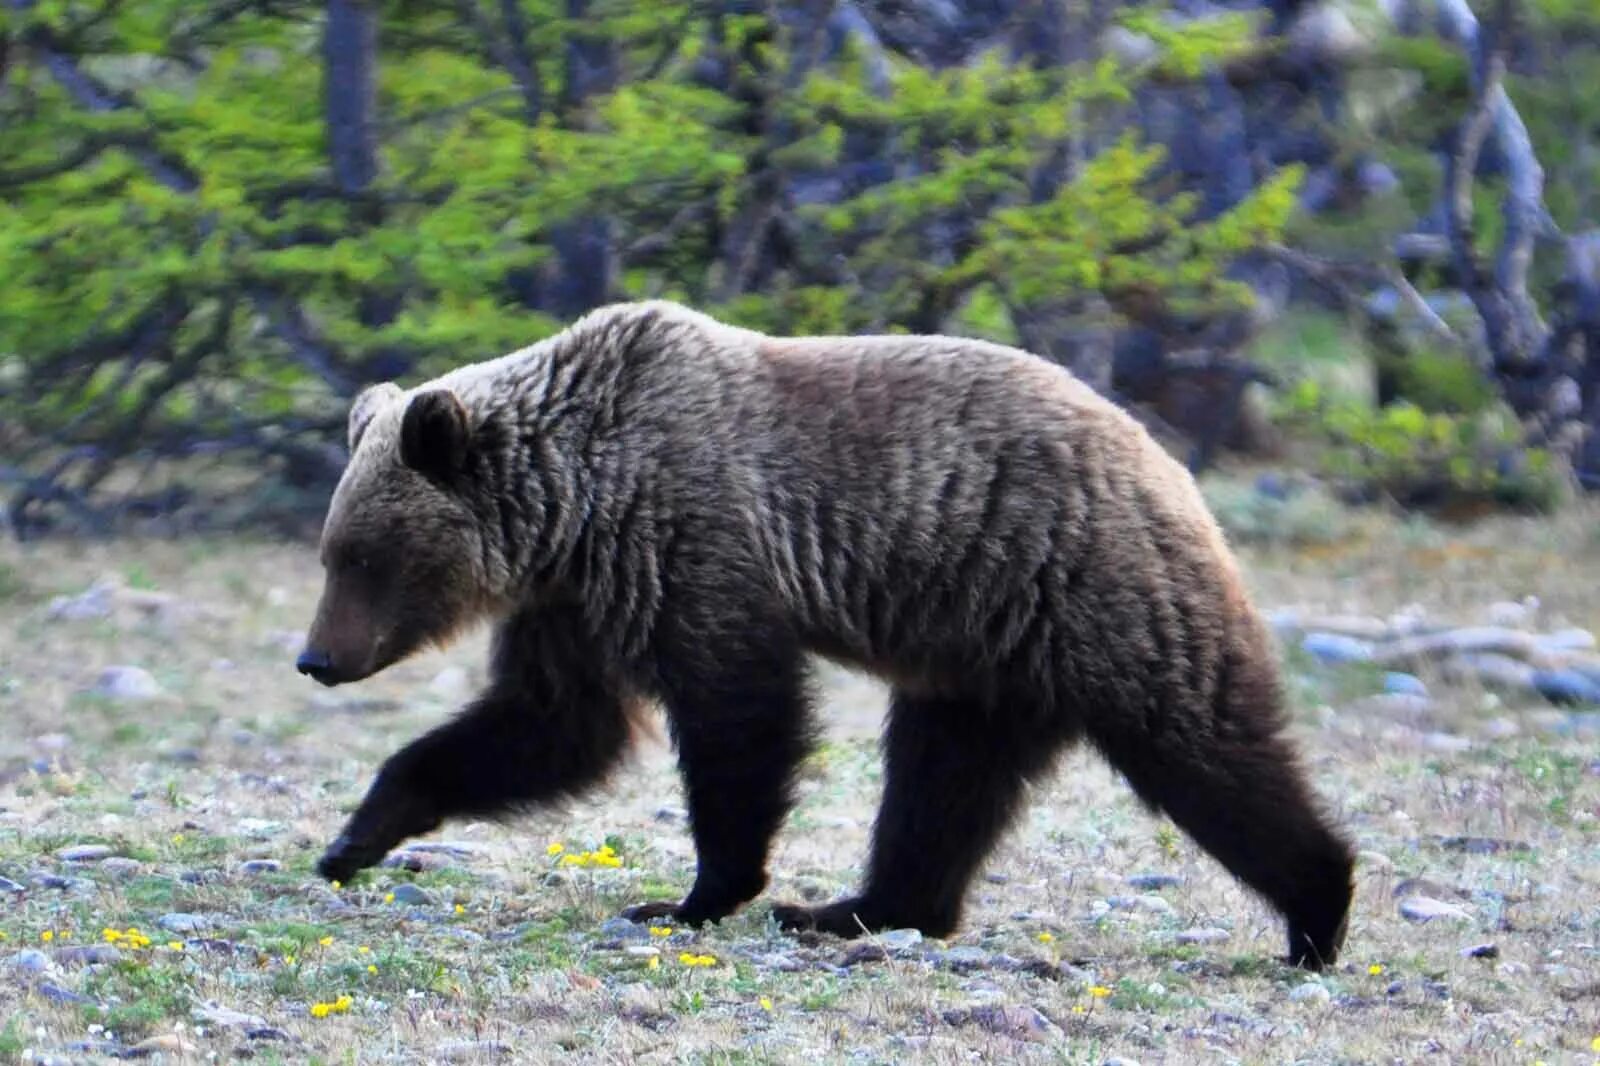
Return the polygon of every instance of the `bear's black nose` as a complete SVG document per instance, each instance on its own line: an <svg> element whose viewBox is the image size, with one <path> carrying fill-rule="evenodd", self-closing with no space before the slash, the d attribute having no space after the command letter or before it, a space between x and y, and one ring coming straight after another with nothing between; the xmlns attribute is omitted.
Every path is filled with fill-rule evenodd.
<svg viewBox="0 0 1600 1066"><path fill-rule="evenodd" d="M333 678L332 663L330 656L324 651L307 648L300 653L296 662L296 667L299 672L325 684L330 684Z"/></svg>

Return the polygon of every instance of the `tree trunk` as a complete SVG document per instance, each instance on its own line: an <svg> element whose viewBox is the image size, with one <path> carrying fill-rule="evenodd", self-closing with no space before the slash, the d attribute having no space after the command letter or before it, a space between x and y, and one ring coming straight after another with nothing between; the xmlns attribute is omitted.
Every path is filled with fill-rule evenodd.
<svg viewBox="0 0 1600 1066"><path fill-rule="evenodd" d="M328 0L323 43L324 73L324 104L329 161L335 185L347 197L365 193L376 176L375 82L376 66L376 12L363 0Z"/></svg>

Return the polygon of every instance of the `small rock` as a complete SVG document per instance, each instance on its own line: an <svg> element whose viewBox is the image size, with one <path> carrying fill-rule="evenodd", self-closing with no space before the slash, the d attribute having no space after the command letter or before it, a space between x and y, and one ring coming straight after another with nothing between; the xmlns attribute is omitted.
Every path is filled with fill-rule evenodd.
<svg viewBox="0 0 1600 1066"><path fill-rule="evenodd" d="M72 1004L84 1004L93 1002L90 998L64 988L50 981L41 981L36 987L36 992L48 999L57 1002Z"/></svg>
<svg viewBox="0 0 1600 1066"><path fill-rule="evenodd" d="M614 917L602 922L598 931L601 936L626 941L647 941L649 937L648 927L641 923L637 923L624 918Z"/></svg>
<svg viewBox="0 0 1600 1066"><path fill-rule="evenodd" d="M126 879L136 875L144 870L144 864L134 859L118 856L111 856L102 860L99 865L100 870L112 878L121 879Z"/></svg>
<svg viewBox="0 0 1600 1066"><path fill-rule="evenodd" d="M1495 959L1499 957L1501 951L1495 943L1482 943L1462 948L1461 955L1468 958Z"/></svg>
<svg viewBox="0 0 1600 1066"><path fill-rule="evenodd" d="M186 1055L192 1048L176 1032L151 1037L129 1047L123 1055L129 1058L142 1058L158 1054Z"/></svg>
<svg viewBox="0 0 1600 1066"><path fill-rule="evenodd" d="M75 596L59 596L52 599L47 609L47 616L52 619L81 620L104 618L112 614L117 587L114 582L103 580L93 584L83 592Z"/></svg>
<svg viewBox="0 0 1600 1066"><path fill-rule="evenodd" d="M938 957L943 964L959 972L966 972L986 968L990 961L989 954L978 947L966 945L961 945L944 950Z"/></svg>
<svg viewBox="0 0 1600 1066"><path fill-rule="evenodd" d="M947 1024L954 1026L976 1026L990 1032L1020 1040L1041 1041L1060 1036L1060 1030L1047 1018L1033 1007L1024 1005L984 1005L975 1007L944 1012L943 1017Z"/></svg>
<svg viewBox="0 0 1600 1066"><path fill-rule="evenodd" d="M1319 631L1306 634L1301 643L1302 650L1325 664L1336 664L1370 661L1374 653L1371 642L1339 634Z"/></svg>
<svg viewBox="0 0 1600 1066"><path fill-rule="evenodd" d="M382 862L381 867L400 869L418 873L438 870L450 867L453 863L449 855L435 852L422 852L406 849L390 853Z"/></svg>
<svg viewBox="0 0 1600 1066"><path fill-rule="evenodd" d="M1425 896L1410 896L1401 900L1398 907L1399 913L1408 920L1419 923L1437 920L1460 921L1472 921L1472 915L1461 907Z"/></svg>
<svg viewBox="0 0 1600 1066"><path fill-rule="evenodd" d="M1114 1056L1103 1061L1099 1066L1140 1066L1139 1061L1119 1056Z"/></svg>
<svg viewBox="0 0 1600 1066"><path fill-rule="evenodd" d="M1424 734L1421 739L1424 748L1431 751L1443 753L1462 753L1470 750L1475 746L1475 742L1470 738L1441 731L1432 731Z"/></svg>
<svg viewBox="0 0 1600 1066"><path fill-rule="evenodd" d="M396 901L414 906L432 906L436 904L435 898L428 892L419 886L409 883L403 883L394 887L392 891Z"/></svg>
<svg viewBox="0 0 1600 1066"><path fill-rule="evenodd" d="M22 893L26 891L25 886L17 882L4 877L0 875L0 893Z"/></svg>
<svg viewBox="0 0 1600 1066"><path fill-rule="evenodd" d="M1177 887L1183 885L1183 878L1177 875L1162 873L1142 873L1130 875L1124 881L1132 887L1148 892L1158 891L1163 889Z"/></svg>
<svg viewBox="0 0 1600 1066"><path fill-rule="evenodd" d="M67 877L48 872L39 872L30 875L30 881L39 887L62 891L70 891L83 893L95 891L95 884L88 879Z"/></svg>
<svg viewBox="0 0 1600 1066"><path fill-rule="evenodd" d="M864 941L860 941L850 946L840 960L839 965L849 967L871 962L882 962L888 957L887 951L879 944Z"/></svg>
<svg viewBox="0 0 1600 1066"><path fill-rule="evenodd" d="M23 949L12 956L10 960L11 966L15 969L25 973L38 974L50 971L54 965L52 959L44 952L34 949Z"/></svg>
<svg viewBox="0 0 1600 1066"><path fill-rule="evenodd" d="M163 695L163 688L149 672L138 666L116 665L105 668L99 676L92 690L97 695L117 702L141 702L158 698Z"/></svg>
<svg viewBox="0 0 1600 1066"><path fill-rule="evenodd" d="M1538 637L1536 642L1540 650L1548 652L1579 651L1594 649L1596 645L1596 636L1588 630L1574 627L1561 629L1546 635Z"/></svg>
<svg viewBox="0 0 1600 1066"><path fill-rule="evenodd" d="M1216 927L1193 927L1176 933L1176 939L1178 943L1189 944L1218 943L1230 940L1231 934L1228 930Z"/></svg>
<svg viewBox="0 0 1600 1066"><path fill-rule="evenodd" d="M245 1030L264 1028L268 1023L262 1017L238 1011L212 1001L206 1001L192 1008L192 1018L201 1023L219 1028Z"/></svg>
<svg viewBox="0 0 1600 1066"><path fill-rule="evenodd" d="M623 948L624 954L630 957L639 958L656 958L660 956L660 949L652 945L646 944L630 944Z"/></svg>
<svg viewBox="0 0 1600 1066"><path fill-rule="evenodd" d="M1476 855L1490 855L1506 853L1528 853L1533 850L1530 844L1522 841L1478 836L1457 835L1436 837L1434 842L1442 849Z"/></svg>
<svg viewBox="0 0 1600 1066"><path fill-rule="evenodd" d="M115 854L115 850L110 846L99 844L79 844L61 848L56 853L57 858L67 862L97 862Z"/></svg>
<svg viewBox="0 0 1600 1066"><path fill-rule="evenodd" d="M477 1061L494 1058L507 1058L513 1055L515 1049L509 1044L501 1041L487 1040L451 1041L434 1047L432 1058L436 1061L455 1061L464 1060Z"/></svg>
<svg viewBox="0 0 1600 1066"><path fill-rule="evenodd" d="M1382 871L1392 870L1394 866L1393 861L1383 853L1371 850L1363 850L1356 853L1358 867L1364 867Z"/></svg>
<svg viewBox="0 0 1600 1066"><path fill-rule="evenodd" d="M1566 669L1535 670L1532 675L1533 686L1543 697L1553 703L1564 704L1600 704L1600 682L1576 670Z"/></svg>
<svg viewBox="0 0 1600 1066"><path fill-rule="evenodd" d="M63 964L72 965L106 965L116 963L121 957L118 949L109 944L72 945L56 951L56 959Z"/></svg>
<svg viewBox="0 0 1600 1066"><path fill-rule="evenodd" d="M265 858L256 858L243 861L238 868L240 873L249 876L257 876L265 874L278 872L281 868L281 863L277 860Z"/></svg>
<svg viewBox="0 0 1600 1066"><path fill-rule="evenodd" d="M1490 604L1485 612L1485 618L1490 625L1509 627L1518 627L1528 622L1539 604L1536 599L1531 602L1500 601Z"/></svg>
<svg viewBox="0 0 1600 1066"><path fill-rule="evenodd" d="M922 942L923 936L920 930L912 928L888 930L878 935L877 940L887 950L893 952L902 952L917 946Z"/></svg>
<svg viewBox="0 0 1600 1066"><path fill-rule="evenodd" d="M444 854L456 859L467 860L485 854L488 850L484 845L460 841L413 841L405 844L405 850L413 852Z"/></svg>
<svg viewBox="0 0 1600 1066"><path fill-rule="evenodd" d="M657 821L674 824L682 822L686 819L686 811L682 808L670 806L664 806L656 809L653 816Z"/></svg>
<svg viewBox="0 0 1600 1066"><path fill-rule="evenodd" d="M1290 993L1290 999L1295 1002L1317 1004L1325 1004L1331 1001L1331 994L1328 988L1318 982L1307 982L1295 987Z"/></svg>
<svg viewBox="0 0 1600 1066"><path fill-rule="evenodd" d="M1113 909L1129 910L1164 916L1171 916L1175 912L1170 902L1160 896L1148 893L1137 896L1120 896L1110 897L1108 901Z"/></svg>
<svg viewBox="0 0 1600 1066"><path fill-rule="evenodd" d="M1429 694L1426 684L1414 675L1401 672L1386 672L1383 678L1383 691L1390 694L1420 697L1426 698Z"/></svg>
<svg viewBox="0 0 1600 1066"><path fill-rule="evenodd" d="M779 952L752 957L752 961L759 967L765 970L777 972L790 973L800 972L806 969L805 964L791 955Z"/></svg>
<svg viewBox="0 0 1600 1066"><path fill-rule="evenodd" d="M284 824L278 821L256 818L244 818L237 823L236 831L239 835L258 840L267 840L283 832Z"/></svg>
<svg viewBox="0 0 1600 1066"><path fill-rule="evenodd" d="M182 912L171 912L158 917L157 924L162 928L179 935L194 935L210 929L214 923L210 917L204 915Z"/></svg>

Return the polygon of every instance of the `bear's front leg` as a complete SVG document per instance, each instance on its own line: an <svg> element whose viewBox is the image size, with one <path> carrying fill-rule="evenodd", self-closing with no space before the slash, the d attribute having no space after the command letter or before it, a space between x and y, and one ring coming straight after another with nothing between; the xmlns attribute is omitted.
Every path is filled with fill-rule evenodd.
<svg viewBox="0 0 1600 1066"><path fill-rule="evenodd" d="M391 849L408 838L437 828L446 819L459 816L493 817L579 793L600 780L619 759L633 731L620 688L595 671L596 654L580 636L585 631L564 614L553 611L514 617L496 634L489 689L452 720L417 739L389 758L363 801L318 864L319 874L345 882L361 869L378 863Z"/></svg>

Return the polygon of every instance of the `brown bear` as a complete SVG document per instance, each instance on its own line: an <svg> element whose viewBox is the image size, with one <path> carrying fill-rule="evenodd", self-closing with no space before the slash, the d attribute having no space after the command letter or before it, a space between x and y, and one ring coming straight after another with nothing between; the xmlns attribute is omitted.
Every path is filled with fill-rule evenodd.
<svg viewBox="0 0 1600 1066"><path fill-rule="evenodd" d="M343 880L454 815L494 816L576 793L596 783L626 750L641 708L661 703L679 755L699 867L683 901L641 904L628 917L717 921L763 891L770 843L791 804L793 779L814 732L805 658L812 652L876 673L893 687L885 735L886 783L864 886L858 895L819 907L777 906L779 924L849 935L901 926L943 937L957 926L969 880L1057 754L1084 738L1122 773L1146 805L1165 814L1287 918L1289 960L1312 969L1333 961L1344 937L1352 891L1352 848L1321 812L1287 739L1273 651L1228 549L1190 477L1133 420L1052 362L1000 345L942 336L770 338L662 301L605 307L539 344L403 392L391 383L367 389L350 411L350 462L333 496L320 547L327 582L298 669L329 685L359 680L481 618L495 622L490 684L459 716L394 753L318 869Z"/></svg>

